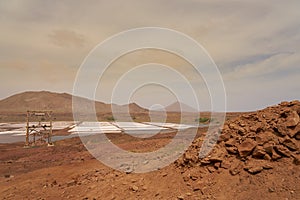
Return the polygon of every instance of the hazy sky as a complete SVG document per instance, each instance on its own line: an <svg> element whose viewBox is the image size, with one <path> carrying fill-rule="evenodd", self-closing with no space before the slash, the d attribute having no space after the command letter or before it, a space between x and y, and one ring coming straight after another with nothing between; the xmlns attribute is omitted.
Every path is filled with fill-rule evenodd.
<svg viewBox="0 0 300 200"><path fill-rule="evenodd" d="M59 1L11 1L0 1L0 64L1 86L0 97L1 99L16 93L29 90L45 90L71 93L77 70L89 52L98 44L112 35L128 29L147 26L170 28L191 36L205 48L218 66L224 80L226 90L228 110L255 110L285 100L300 99L300 11L300 0L277 0L271 1L265 0L240 1L226 0L141 0ZM164 52L155 51L134 52L117 61L110 68L111 72L104 78L100 84L104 89L97 92L97 99L108 102L110 98L106 89L111 87L126 70L139 64L154 62L166 64L185 74L189 80L197 79L193 73L192 67L182 59ZM156 103L167 104L174 100L174 96L161 88L150 86L135 93L131 99L144 106L149 106ZM198 81L194 86L199 86L199 91L203 90L203 96L207 95L203 84ZM159 76L165 77L169 75L158 73ZM200 109L207 109L205 105Z"/></svg>

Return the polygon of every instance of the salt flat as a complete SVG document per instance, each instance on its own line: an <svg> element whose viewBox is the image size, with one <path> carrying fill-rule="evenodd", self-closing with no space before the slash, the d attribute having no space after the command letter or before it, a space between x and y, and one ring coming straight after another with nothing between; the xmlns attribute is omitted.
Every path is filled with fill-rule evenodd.
<svg viewBox="0 0 300 200"><path fill-rule="evenodd" d="M87 135L103 133L124 133L131 134L138 137L149 137L158 133L169 132L176 130L183 130L194 126L188 125L171 123L149 122L141 122L143 123L136 122L87 122L89 121L79 123L70 121L58 121L53 123L53 130L58 130L69 129L68 131L72 136L81 135ZM0 123L0 143L6 143L20 141L25 141L26 129L26 122L22 123ZM58 138L63 139L68 136L53 136ZM38 125L38 122L32 122L31 125Z"/></svg>

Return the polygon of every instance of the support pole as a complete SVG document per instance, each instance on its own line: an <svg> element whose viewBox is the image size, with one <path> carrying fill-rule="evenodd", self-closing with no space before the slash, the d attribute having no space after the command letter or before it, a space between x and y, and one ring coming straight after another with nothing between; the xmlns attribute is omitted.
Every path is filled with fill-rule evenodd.
<svg viewBox="0 0 300 200"><path fill-rule="evenodd" d="M52 113L50 110L50 117L49 115L50 119L50 129L48 137L48 144L51 145L52 145L51 136L52 138Z"/></svg>
<svg viewBox="0 0 300 200"><path fill-rule="evenodd" d="M27 111L27 117L26 132L26 139L25 146L29 146L29 111Z"/></svg>
<svg viewBox="0 0 300 200"><path fill-rule="evenodd" d="M34 132L33 135L33 144L35 147L36 143L35 142L36 140L35 135L36 137L36 132Z"/></svg>

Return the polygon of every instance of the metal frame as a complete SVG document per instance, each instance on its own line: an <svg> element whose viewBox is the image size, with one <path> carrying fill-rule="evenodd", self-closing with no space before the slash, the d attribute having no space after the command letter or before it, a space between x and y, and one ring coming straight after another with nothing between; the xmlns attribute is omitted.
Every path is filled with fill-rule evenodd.
<svg viewBox="0 0 300 200"><path fill-rule="evenodd" d="M52 111L29 111L28 109L27 114L26 134L26 136L25 147L34 146L36 145L36 136L40 136L41 141L42 140L46 138L47 138L47 142L48 146L52 146L53 145L51 140L52 134ZM30 125L32 117L39 120L33 122L38 122L38 124L36 125ZM30 140L30 136L33 136L33 141ZM38 130L41 129L42 127L42 130Z"/></svg>

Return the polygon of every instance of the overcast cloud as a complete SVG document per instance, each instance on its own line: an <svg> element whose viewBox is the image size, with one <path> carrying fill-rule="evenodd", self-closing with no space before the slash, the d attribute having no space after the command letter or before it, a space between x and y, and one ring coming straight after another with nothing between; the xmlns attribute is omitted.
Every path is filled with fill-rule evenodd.
<svg viewBox="0 0 300 200"><path fill-rule="evenodd" d="M132 0L124 1L120 0L108 1L16 1L0 1L0 64L1 84L0 99L19 92L30 90L46 90L71 93L76 73L87 54L99 43L114 34L132 28L151 26L170 28L187 34L203 45L218 66L224 80L228 101L228 110L232 111L241 110L255 110L285 100L300 99L300 66L300 1L296 0L281 1L277 0L267 1L201 0L172 0ZM186 73L187 78L206 95L205 86L200 78L194 75L192 67L182 59L173 57L157 52L135 53L139 58L128 57L113 64L111 68L111 72L102 83L109 88L126 70L139 64L150 62L152 57L158 63L167 64L180 72ZM166 97L160 100L154 95L156 91L154 87L148 87L149 98L145 98L146 92L142 93L141 98L133 99L143 106L148 106L158 103L166 104L171 103L174 99ZM97 93L97 99L101 101L110 102L109 91L102 91ZM157 89L157 95L162 93L162 89ZM209 109L204 105L201 109ZM202 101L208 103L207 98Z"/></svg>

